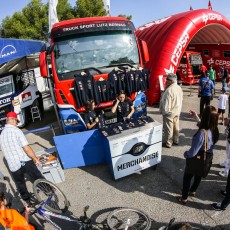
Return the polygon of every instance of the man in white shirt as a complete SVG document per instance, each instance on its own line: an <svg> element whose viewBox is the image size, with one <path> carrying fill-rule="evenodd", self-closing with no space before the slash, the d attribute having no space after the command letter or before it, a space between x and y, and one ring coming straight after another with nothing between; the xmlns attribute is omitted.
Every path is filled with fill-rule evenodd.
<svg viewBox="0 0 230 230"><path fill-rule="evenodd" d="M162 113L163 117L163 122L164 140L164 144L163 142L164 147L171 148L172 144L178 145L179 143L179 118L181 111L182 108L183 92L181 88L177 83L177 76L174 74L170 73L167 77L166 82L166 89L162 96L161 100L160 101L160 112Z"/></svg>
<svg viewBox="0 0 230 230"><path fill-rule="evenodd" d="M32 180L35 180L43 177L41 173L36 166L40 164L40 163L34 152L28 143L25 136L21 130L17 126L18 121L16 112L8 112L6 119L6 124L1 134L0 138L1 148L16 185L19 193L20 193L22 199L29 203L30 201L30 195L27 189L25 181L25 173L30 176Z"/></svg>

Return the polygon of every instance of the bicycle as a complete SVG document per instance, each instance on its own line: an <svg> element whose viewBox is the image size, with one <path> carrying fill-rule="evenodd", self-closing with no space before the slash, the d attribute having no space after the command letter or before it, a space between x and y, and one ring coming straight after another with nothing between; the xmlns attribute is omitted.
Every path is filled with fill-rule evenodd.
<svg viewBox="0 0 230 230"><path fill-rule="evenodd" d="M78 230L98 230L102 229L121 230L130 230L134 229L143 230L149 230L151 226L151 221L149 217L144 213L138 209L126 208L120 208L116 209L109 214L107 218L107 225L93 224L92 225L91 220L87 215L87 210L89 209L89 205L84 208L84 215L79 218L75 217L69 217L61 215L62 213L67 211L70 204L63 192L54 184L44 179L39 179L34 182L33 187L34 194L37 199L41 204L31 213L32 215L36 213L38 214L54 227L59 230L63 229L50 219L50 217L54 217L60 219L72 222L76 222L80 226Z"/></svg>

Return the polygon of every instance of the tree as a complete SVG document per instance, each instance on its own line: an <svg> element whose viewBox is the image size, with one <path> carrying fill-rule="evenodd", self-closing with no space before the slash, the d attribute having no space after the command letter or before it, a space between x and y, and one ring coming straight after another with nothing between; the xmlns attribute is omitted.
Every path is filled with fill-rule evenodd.
<svg viewBox="0 0 230 230"><path fill-rule="evenodd" d="M9 16L2 20L2 23L0 27L0 37L11 38L25 39L42 40L46 41L48 32L48 3L44 4L41 0L31 0L29 4L23 8L21 12L19 11L14 13L12 17ZM106 16L106 9L105 11L103 0L76 0L76 6L72 7L68 1L69 0L59 0L57 7L57 14L59 21L75 18L84 17L102 16ZM119 15L127 18L131 21L132 16L121 15Z"/></svg>
<svg viewBox="0 0 230 230"><path fill-rule="evenodd" d="M47 8L48 10L47 5L44 5L41 0L31 0L31 1L27 6L22 9L22 12L18 12L14 13L12 17L6 17L6 18L2 20L2 32L6 38L12 38L33 39L44 40L44 36L43 33L45 28L43 24L47 24L47 17L48 13Z"/></svg>
<svg viewBox="0 0 230 230"><path fill-rule="evenodd" d="M102 16L106 16L106 9L105 11L103 0L77 0L75 10L75 16L81 18L85 17Z"/></svg>
<svg viewBox="0 0 230 230"><path fill-rule="evenodd" d="M12 17L7 17L2 20L1 31L1 37L10 38L30 39L37 40L47 40L48 26L48 3L43 5L42 0L32 0L29 4L22 9L22 12L18 12L14 13ZM59 0L57 8L57 12L59 20L62 20L74 18L74 11L70 4L67 0Z"/></svg>
<svg viewBox="0 0 230 230"><path fill-rule="evenodd" d="M128 15L123 14L119 14L118 17L123 17L129 19L127 20L132 20L132 15L126 16Z"/></svg>

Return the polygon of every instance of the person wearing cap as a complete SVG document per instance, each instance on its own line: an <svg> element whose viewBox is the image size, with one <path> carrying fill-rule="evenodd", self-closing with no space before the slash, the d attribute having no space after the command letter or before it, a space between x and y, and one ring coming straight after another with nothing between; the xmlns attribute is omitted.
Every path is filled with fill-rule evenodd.
<svg viewBox="0 0 230 230"><path fill-rule="evenodd" d="M210 103L213 98L214 89L214 85L212 81L209 79L209 75L202 73L201 75L201 79L199 80L198 97L200 97L200 116L201 118L204 108L208 105L210 105Z"/></svg>
<svg viewBox="0 0 230 230"><path fill-rule="evenodd" d="M6 117L6 124L0 136L0 140L1 148L8 165L9 169L17 187L18 191L20 194L22 199L28 203L30 203L30 195L27 189L25 181L25 173L30 176L31 180L35 180L43 177L41 173L36 166L40 164L40 163L34 152L31 147L30 147L26 138L22 131L17 127L18 120L16 112L9 112Z"/></svg>
<svg viewBox="0 0 230 230"><path fill-rule="evenodd" d="M183 92L181 88L177 83L177 76L171 73L167 75L166 82L166 89L163 94L160 101L160 112L162 113L163 119L163 125L164 135L163 146L169 148L171 148L172 144L178 145L179 143L179 119L182 107L183 96Z"/></svg>

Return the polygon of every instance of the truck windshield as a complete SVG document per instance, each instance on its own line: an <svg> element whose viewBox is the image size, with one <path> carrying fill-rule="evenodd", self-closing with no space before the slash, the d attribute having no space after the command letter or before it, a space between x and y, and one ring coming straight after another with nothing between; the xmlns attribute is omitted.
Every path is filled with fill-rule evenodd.
<svg viewBox="0 0 230 230"><path fill-rule="evenodd" d="M8 96L14 93L13 80L13 76L6 76L8 77L4 77L0 79L0 96L1 98L7 96Z"/></svg>
<svg viewBox="0 0 230 230"><path fill-rule="evenodd" d="M202 59L201 54L191 54L190 57L190 61L192 65L198 65L202 64Z"/></svg>
<svg viewBox="0 0 230 230"><path fill-rule="evenodd" d="M114 32L108 31L110 32L90 33L84 34L84 36L80 35L77 37L73 37L63 38L55 43L54 51L55 53L55 60L57 72L58 76L62 76L61 79L65 81L65 73L88 68L93 68L102 69L111 66L115 66L121 64L139 65L139 60L137 44L134 35L131 31L118 31Z"/></svg>

